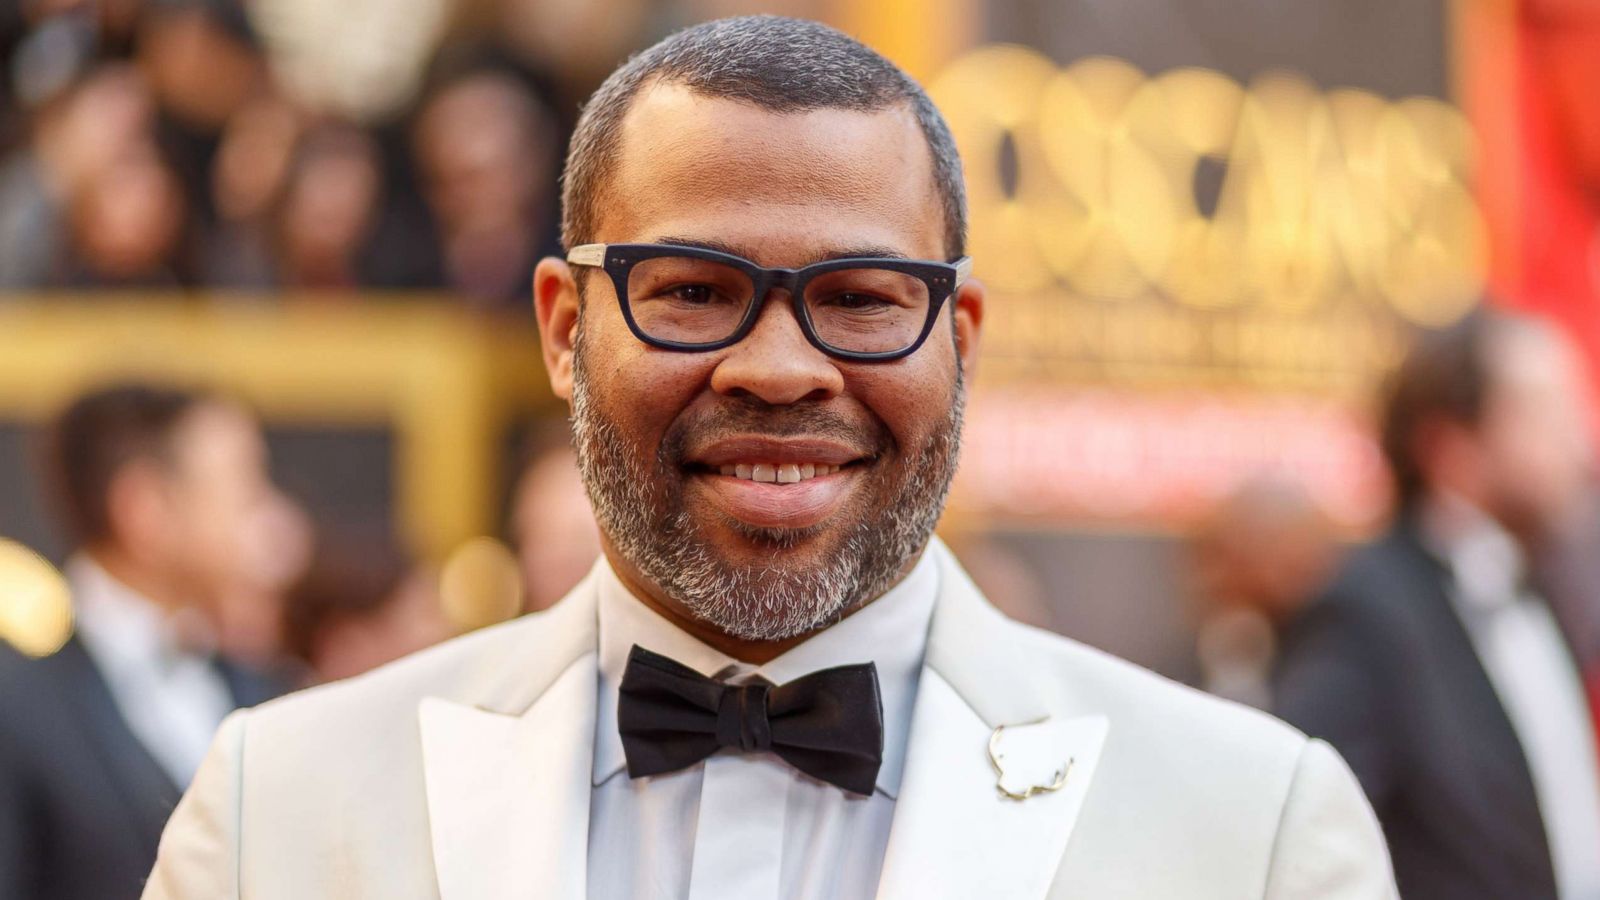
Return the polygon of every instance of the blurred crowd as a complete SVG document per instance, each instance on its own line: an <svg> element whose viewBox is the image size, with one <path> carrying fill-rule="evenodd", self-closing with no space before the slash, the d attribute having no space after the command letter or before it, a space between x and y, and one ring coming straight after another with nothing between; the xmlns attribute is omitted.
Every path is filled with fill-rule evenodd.
<svg viewBox="0 0 1600 900"><path fill-rule="evenodd" d="M23 0L0 11L0 304L10 293L52 289L215 289L263 298L380 289L440 290L481 311L525 310L533 263L557 247L557 167L577 102L630 49L679 22L735 11L740 4L526 0ZM1182 540L1198 687L1271 711L1338 748L1366 790L1386 831L1405 898L1600 898L1600 521L1590 383L1568 338L1545 323L1486 307L1447 329L1421 334L1377 402L1382 449L1395 479L1395 511L1381 535L1342 535L1290 474L1264 472L1215 504ZM39 474L76 549L65 566L77 627L54 655L30 660L0 644L0 898L110 897L148 872L162 824L227 712L304 685L355 675L484 622L448 603L440 570L387 532L331 533L272 481L260 423L246 406L207 390L130 383L98 389L73 401L50 426ZM549 607L586 573L600 547L564 425L528 436L503 527L517 567L514 614ZM988 594L1018 618L1048 626L1057 595L999 542L975 540L956 549Z"/></svg>
<svg viewBox="0 0 1600 900"><path fill-rule="evenodd" d="M660 2L585 4L554 0L398 0L362 10L290 0L19 0L0 9L0 290L200 288L275 296L287 291L332 292L366 288L446 291L477 308L523 310L534 262L557 247L557 168L578 97L646 35L676 19Z"/></svg>

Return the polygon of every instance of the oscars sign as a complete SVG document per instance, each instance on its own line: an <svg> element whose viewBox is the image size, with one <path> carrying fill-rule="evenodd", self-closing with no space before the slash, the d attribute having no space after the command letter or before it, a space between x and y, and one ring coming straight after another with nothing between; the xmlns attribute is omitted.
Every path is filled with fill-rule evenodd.
<svg viewBox="0 0 1600 900"><path fill-rule="evenodd" d="M1244 85L1214 71L1186 68L1151 76L1120 60L1092 57L1063 68L1031 49L1002 45L982 48L952 63L930 86L935 101L947 115L964 158L971 211L971 253L994 296L986 334L984 386L1010 422L982 412L970 433L974 469L994 462L988 478L969 478L962 496L976 506L1031 515L1111 515L1162 520L1262 467L1289 468L1307 480L1336 514L1355 524L1382 505L1381 471L1355 405L1395 359L1406 327L1447 325L1472 307L1482 287L1486 237L1471 184L1475 140L1456 108L1433 98L1387 99L1355 89L1320 90L1293 74L1271 74ZM1080 445L1104 426L1128 462L1082 460L1082 472L1063 471L1061 453L1050 454L1047 473L1031 472L1023 447ZM1202 435L1176 426L1198 413L1209 425ZM1059 495L1039 492L1044 473Z"/></svg>

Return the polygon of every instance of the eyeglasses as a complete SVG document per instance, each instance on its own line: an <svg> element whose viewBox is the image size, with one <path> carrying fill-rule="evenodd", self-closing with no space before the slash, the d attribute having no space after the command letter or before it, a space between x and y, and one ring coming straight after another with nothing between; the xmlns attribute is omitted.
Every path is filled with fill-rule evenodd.
<svg viewBox="0 0 1600 900"><path fill-rule="evenodd" d="M824 261L799 269L765 268L737 256L699 248L652 244L588 244L575 247L566 255L569 264L603 268L612 279L625 321L639 341L664 349L690 352L723 349L743 339L753 329L773 288L788 290L796 319L809 342L829 356L852 361L889 361L915 353L931 332L942 304L970 277L971 261L966 256L952 263L881 258L853 258Z"/></svg>

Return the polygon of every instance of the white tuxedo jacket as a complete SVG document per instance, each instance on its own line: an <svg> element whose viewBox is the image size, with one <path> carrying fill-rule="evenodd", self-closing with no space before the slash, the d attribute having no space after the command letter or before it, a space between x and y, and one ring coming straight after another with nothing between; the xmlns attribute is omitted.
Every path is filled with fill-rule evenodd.
<svg viewBox="0 0 1600 900"><path fill-rule="evenodd" d="M1349 770L1331 749L1262 714L1200 694L1084 646L1007 620L986 602L942 544L935 540L940 586L879 893L882 898L1073 898L1077 900L1377 900L1397 897L1380 829ZM580 898L585 895L597 681L595 579L591 576L553 609L449 642L356 679L304 692L230 717L165 832L145 900L357 900ZM1000 796L989 750L995 728L1009 726L995 743L1010 790L1046 783L1070 760L1065 787L1020 801Z"/></svg>

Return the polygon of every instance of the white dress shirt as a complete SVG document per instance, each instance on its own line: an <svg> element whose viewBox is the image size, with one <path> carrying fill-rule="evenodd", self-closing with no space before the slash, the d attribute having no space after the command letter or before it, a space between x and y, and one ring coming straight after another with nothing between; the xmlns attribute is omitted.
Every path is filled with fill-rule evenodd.
<svg viewBox="0 0 1600 900"><path fill-rule="evenodd" d="M1600 763L1593 726L1577 670L1548 605L1524 589L1524 557L1512 537L1491 519L1459 501L1446 500L1428 521L1435 550L1453 574L1452 602L1518 737L1529 767L1552 858L1559 896L1564 900L1600 900Z"/></svg>
<svg viewBox="0 0 1600 900"><path fill-rule="evenodd" d="M65 566L74 601L77 636L110 690L117 709L132 732L179 788L188 786L222 720L235 706L225 680L207 655L184 646L177 623L160 606L124 585L87 556L79 555Z"/></svg>
<svg viewBox="0 0 1600 900"><path fill-rule="evenodd" d="M588 849L589 897L659 900L866 900L876 892L901 778L909 727L940 576L931 554L925 554L909 575L885 595L762 666L743 664L699 642L635 599L606 565L598 584L599 684ZM800 773L775 755L721 752L688 769L655 777L629 779L617 723L618 690L629 652L634 644L669 657L705 675L739 682L759 676L779 685L823 668L872 661L877 667L884 717L884 756L874 793L864 798Z"/></svg>

